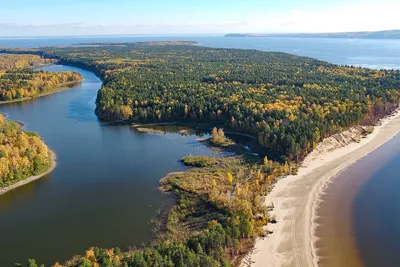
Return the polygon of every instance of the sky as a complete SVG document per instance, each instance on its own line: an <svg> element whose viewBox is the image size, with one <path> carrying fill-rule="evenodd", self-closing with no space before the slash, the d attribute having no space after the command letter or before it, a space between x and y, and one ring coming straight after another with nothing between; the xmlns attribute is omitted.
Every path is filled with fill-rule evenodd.
<svg viewBox="0 0 400 267"><path fill-rule="evenodd" d="M0 0L0 37L17 36L52 36L85 35L122 35L127 34L154 35L207 34L243 33L303 33L328 32L368 31L400 29L400 21L398 13L400 9L400 0L245 0L70 0Z"/></svg>

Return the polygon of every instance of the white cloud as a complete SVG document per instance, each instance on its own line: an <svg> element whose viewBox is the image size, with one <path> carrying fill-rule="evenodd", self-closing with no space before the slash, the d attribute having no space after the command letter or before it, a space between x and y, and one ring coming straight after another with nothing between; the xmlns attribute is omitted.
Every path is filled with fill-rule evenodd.
<svg viewBox="0 0 400 267"><path fill-rule="evenodd" d="M66 23L43 25L28 25L13 23L0 23L0 36L16 36L87 35L118 34L183 34L216 33L220 34L232 32L256 33L320 32L370 31L381 30L400 29L400 20L397 13L400 9L400 1L382 0L378 2L365 2L357 4L348 4L324 9L320 6L317 10L305 10L297 9L285 11L284 13L273 13L263 12L260 10L258 14L245 14L240 18L234 21L218 22L211 17L207 23L189 22L172 24L170 23L138 24L116 25L109 24L99 25L91 25L79 22Z"/></svg>
<svg viewBox="0 0 400 267"><path fill-rule="evenodd" d="M252 32L263 32L259 29L265 29L264 32L332 32L355 31L370 31L383 30L400 29L400 21L398 13L400 9L400 1L381 1L379 2L354 5L349 4L344 7L341 6L336 8L316 12L314 11L294 10L283 16L280 14L274 16L261 19L256 19L248 21L248 29Z"/></svg>

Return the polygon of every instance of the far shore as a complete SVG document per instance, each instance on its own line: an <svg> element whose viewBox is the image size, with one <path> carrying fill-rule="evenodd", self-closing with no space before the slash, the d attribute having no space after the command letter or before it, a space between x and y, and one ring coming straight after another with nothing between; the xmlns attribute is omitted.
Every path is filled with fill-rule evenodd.
<svg viewBox="0 0 400 267"><path fill-rule="evenodd" d="M77 81L65 83L58 85L58 90L47 92L42 93L32 96L20 98L15 99L6 101L0 101L0 105L5 104L20 102L29 100L41 97L46 96L60 92L68 89L70 88L66 88L67 86L81 83L84 79L82 79Z"/></svg>
<svg viewBox="0 0 400 267"><path fill-rule="evenodd" d="M246 266L266 267L275 266L318 266L319 258L316 243L318 238L315 234L317 225L317 210L320 203L320 197L332 180L341 172L395 136L400 132L400 113L397 109L396 112L381 121L381 125L375 127L374 132L361 139L359 143L355 142L330 152L323 153L317 156L312 153L307 156L299 170L297 175L291 175L279 180L272 191L266 198L266 205L274 204L274 209L270 214L275 215L278 223L268 225L267 229L273 233L257 241L254 250L241 265Z"/></svg>
<svg viewBox="0 0 400 267"><path fill-rule="evenodd" d="M50 168L46 171L40 174L33 176L29 177L14 184L4 187L0 187L0 195L2 195L21 186L25 185L41 178L50 173L55 169L57 164L56 155L54 151L50 150L50 151L52 158L52 164Z"/></svg>

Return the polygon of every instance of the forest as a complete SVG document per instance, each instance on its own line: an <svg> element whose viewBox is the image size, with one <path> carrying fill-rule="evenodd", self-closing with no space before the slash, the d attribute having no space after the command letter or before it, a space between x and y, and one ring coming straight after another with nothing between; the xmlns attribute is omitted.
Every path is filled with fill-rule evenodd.
<svg viewBox="0 0 400 267"><path fill-rule="evenodd" d="M102 89L98 92L96 114L103 119L117 121L140 122L167 122L178 121L203 122L256 136L261 146L283 163L287 161L301 161L316 145L320 140L355 124L372 124L398 107L400 93L400 72L396 70L375 70L350 66L339 66L308 58L282 53L264 52L252 50L219 49L196 46L191 43L186 45L181 42L169 45L165 42L157 45L132 44L59 48L50 48L28 51L45 57L54 58L66 63L92 70L105 80Z"/></svg>
<svg viewBox="0 0 400 267"><path fill-rule="evenodd" d="M10 185L33 175L37 175L45 171L51 167L52 161L52 155L50 151L37 133L23 131L21 125L15 122L9 121L4 118L4 115L0 115L0 188Z"/></svg>
<svg viewBox="0 0 400 267"><path fill-rule="evenodd" d="M21 69L29 67L35 67L39 66L53 63L55 61L54 59L44 58L40 56L36 55L26 54L0 54L0 70L17 69Z"/></svg>
<svg viewBox="0 0 400 267"><path fill-rule="evenodd" d="M78 73L70 72L63 72L57 73L53 72L35 71L32 68L40 65L53 63L55 60L45 58L35 55L22 55L0 54L0 101L10 101L18 99L22 99L28 97L33 97L45 93L47 93L59 90L60 86L81 81L82 77Z"/></svg>
<svg viewBox="0 0 400 267"><path fill-rule="evenodd" d="M177 197L177 203L164 219L157 220L157 237L151 246L122 252L119 248L102 249L94 247L64 263L55 263L54 267L130 266L236 266L251 248L256 237L267 235L263 227L268 223L276 223L276 219L270 214L273 204L264 205L264 196L270 191L278 177L296 173L299 162L324 138L357 124L372 125L398 107L400 99L400 72L392 70L374 70L350 66L339 66L309 58L281 53L262 52L253 50L219 49L196 46L191 43L144 43L102 44L74 47L2 51L10 53L30 53L93 71L105 81L96 99L96 115L103 120L128 123L170 122L200 124L212 128L211 137L206 144L219 149L230 151L241 151L233 156L221 157L188 156L181 159L184 164L191 167L187 172L171 174L161 180L160 189ZM252 135L265 151L266 157L255 156L245 151L233 148L238 145L226 137L223 129ZM38 266L34 260L30 260L26 266Z"/></svg>

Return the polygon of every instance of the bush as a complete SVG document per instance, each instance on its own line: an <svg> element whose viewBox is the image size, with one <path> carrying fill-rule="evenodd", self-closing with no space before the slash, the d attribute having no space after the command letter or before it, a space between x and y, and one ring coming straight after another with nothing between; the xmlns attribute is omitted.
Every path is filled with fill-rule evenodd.
<svg viewBox="0 0 400 267"><path fill-rule="evenodd" d="M216 158L204 156L188 156L181 159L181 160L186 166L201 167L208 167L219 164Z"/></svg>

